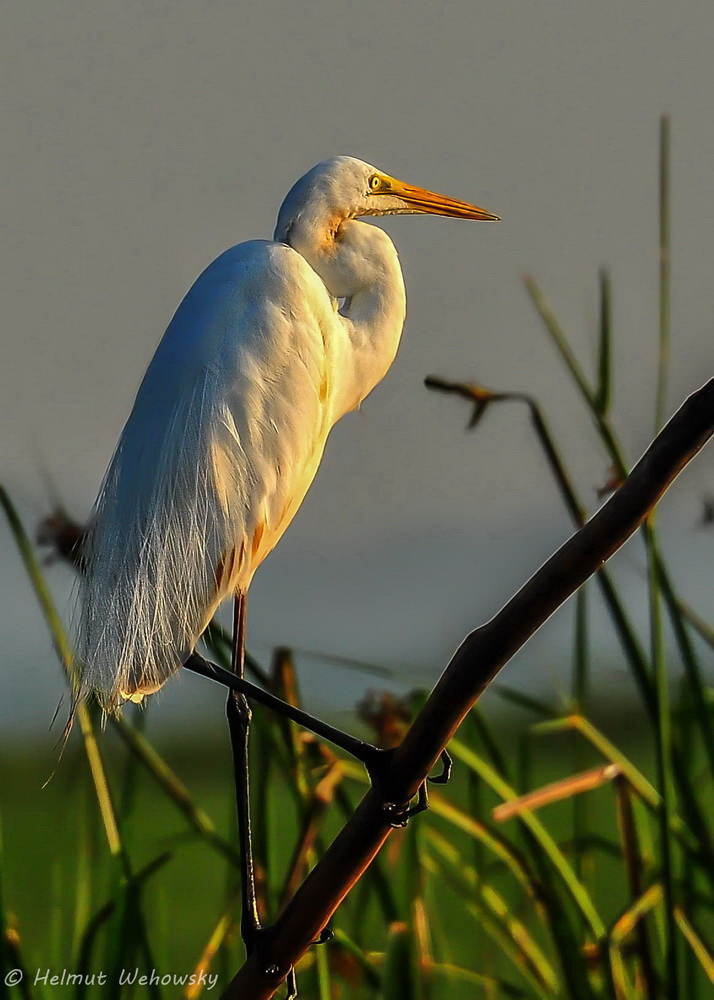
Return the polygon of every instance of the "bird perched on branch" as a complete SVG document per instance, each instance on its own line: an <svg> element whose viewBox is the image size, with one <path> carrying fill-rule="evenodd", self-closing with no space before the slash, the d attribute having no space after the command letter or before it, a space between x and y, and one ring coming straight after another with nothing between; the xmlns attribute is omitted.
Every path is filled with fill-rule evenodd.
<svg viewBox="0 0 714 1000"><path fill-rule="evenodd" d="M340 155L316 166L295 183L281 207L273 239L244 242L220 255L196 281L177 310L149 366L107 472L93 514L78 627L81 696L93 691L106 711L115 712L126 698L136 701L160 688L184 663L221 602L231 595L245 595L257 567L274 547L296 513L318 469L329 432L339 418L356 408L388 371L397 351L405 315L405 290L397 252L389 237L379 228L357 221L358 217L425 213L475 220L498 219L484 209L404 183L355 158Z"/></svg>

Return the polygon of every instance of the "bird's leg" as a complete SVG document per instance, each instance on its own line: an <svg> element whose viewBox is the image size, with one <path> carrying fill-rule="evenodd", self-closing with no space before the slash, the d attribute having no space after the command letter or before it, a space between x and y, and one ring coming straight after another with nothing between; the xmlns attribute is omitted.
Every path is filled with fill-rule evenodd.
<svg viewBox="0 0 714 1000"><path fill-rule="evenodd" d="M375 788L382 799L383 808L393 826L401 826L413 815L424 810L428 804L425 785L421 787L417 804L410 810L408 803L395 803L389 793L389 771L391 757L394 751L390 749L382 749L348 734L294 706L239 676L193 653L184 664L187 669L216 681L248 697L290 719L309 731L338 747L361 762L365 767ZM441 784L449 780L451 770L451 759L446 751L441 754L442 772L431 780Z"/></svg>
<svg viewBox="0 0 714 1000"><path fill-rule="evenodd" d="M238 829L240 849L242 894L241 933L248 956L253 950L261 927L257 901L251 829L249 787L249 733L252 714L248 701L244 693L232 687L228 694L226 710L231 741L235 781ZM234 613L232 659L232 670L235 677L243 680L245 644L246 593L238 592L235 598Z"/></svg>

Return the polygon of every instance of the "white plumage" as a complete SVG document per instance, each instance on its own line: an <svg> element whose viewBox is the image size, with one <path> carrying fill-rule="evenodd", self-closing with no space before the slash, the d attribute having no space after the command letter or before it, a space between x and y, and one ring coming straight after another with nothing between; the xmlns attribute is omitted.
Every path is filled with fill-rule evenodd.
<svg viewBox="0 0 714 1000"><path fill-rule="evenodd" d="M220 603L235 592L246 592L257 566L274 547L298 509L316 473L330 429L339 418L357 406L386 373L396 354L405 315L405 292L396 250L384 231L354 220L360 215L426 212L476 219L496 219L480 208L406 185L351 157L338 157L317 166L297 182L281 207L274 241L248 241L225 252L202 273L179 306L149 366L107 472L94 511L78 627L78 652L82 673L82 696L93 690L106 710L115 712L123 700L154 692L186 659Z"/></svg>

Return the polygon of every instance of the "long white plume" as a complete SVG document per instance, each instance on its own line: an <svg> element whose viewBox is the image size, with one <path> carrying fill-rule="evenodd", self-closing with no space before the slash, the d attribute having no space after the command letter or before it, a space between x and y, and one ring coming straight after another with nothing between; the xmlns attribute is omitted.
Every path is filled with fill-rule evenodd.
<svg viewBox="0 0 714 1000"><path fill-rule="evenodd" d="M83 695L93 689L108 712L116 709L122 694L155 690L182 664L207 622L207 610L215 608L217 587L215 570L221 555L234 540L216 496L210 437L220 415L205 412L215 395L210 386L216 376L206 368L190 394L177 400L169 420L141 419L136 409L124 430L102 486L95 509L88 548L88 575L82 587L82 607L78 630ZM149 440L159 434L163 440Z"/></svg>

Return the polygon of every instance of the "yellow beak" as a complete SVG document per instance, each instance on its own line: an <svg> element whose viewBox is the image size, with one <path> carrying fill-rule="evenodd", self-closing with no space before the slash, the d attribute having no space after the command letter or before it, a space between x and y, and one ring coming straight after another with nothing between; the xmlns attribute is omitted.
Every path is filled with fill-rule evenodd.
<svg viewBox="0 0 714 1000"><path fill-rule="evenodd" d="M385 183L382 191L375 191L375 195L382 193L399 197L418 212L465 219L484 221L500 221L500 217L478 206L442 195L422 188L409 185L394 178L384 178Z"/></svg>

